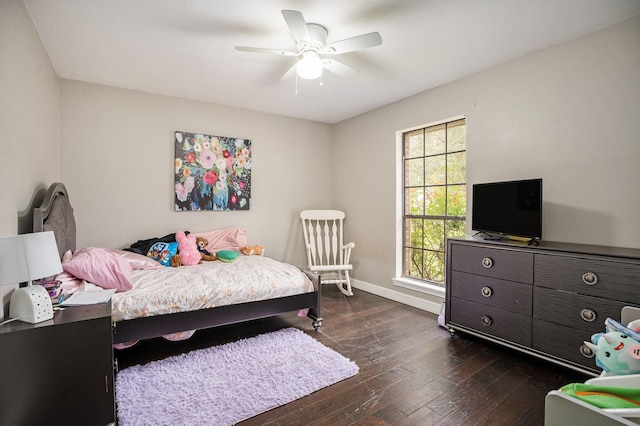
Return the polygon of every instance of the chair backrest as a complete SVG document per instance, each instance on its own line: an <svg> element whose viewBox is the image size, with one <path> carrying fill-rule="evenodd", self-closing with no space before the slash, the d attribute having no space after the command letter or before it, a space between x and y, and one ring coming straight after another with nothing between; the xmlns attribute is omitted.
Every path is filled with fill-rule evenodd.
<svg viewBox="0 0 640 426"><path fill-rule="evenodd" d="M345 217L344 212L337 210L305 210L300 213L300 217L302 222L305 245L307 249L307 258L309 267L318 266L345 265L345 254L343 248L343 221Z"/></svg>

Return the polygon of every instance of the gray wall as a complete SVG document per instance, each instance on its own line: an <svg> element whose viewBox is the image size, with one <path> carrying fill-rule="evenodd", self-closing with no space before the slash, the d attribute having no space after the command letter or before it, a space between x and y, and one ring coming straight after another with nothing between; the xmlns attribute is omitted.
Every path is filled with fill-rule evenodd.
<svg viewBox="0 0 640 426"><path fill-rule="evenodd" d="M543 239L548 240L640 248L640 192L637 187L640 177L640 20L636 18L604 30L521 58L335 125L332 130L332 163L336 176L335 206L345 210L349 219L348 237L358 244L352 255L356 264L354 275L361 280L387 289L394 288L391 279L395 273L395 234L397 226L395 211L396 131L462 115L467 117L467 156L468 186L474 183L540 177L544 178ZM467 212L471 207L471 199L467 199ZM418 295L395 287L399 292Z"/></svg>
<svg viewBox="0 0 640 426"><path fill-rule="evenodd" d="M60 93L60 139L61 179L67 186L75 212L78 229L78 246L102 246L110 248L122 248L137 240L160 236L182 229L194 232L211 230L229 226L240 226L247 229L249 244L262 244L269 256L299 265L303 265L304 255L298 215L299 211L308 208L319 208L331 205L331 173L327 173L327 166L330 162L330 127L325 124L170 97L71 81L62 79ZM174 212L174 132L178 130L252 139L252 202L250 211L220 212Z"/></svg>
<svg viewBox="0 0 640 426"><path fill-rule="evenodd" d="M58 178L58 79L23 3L19 0L0 0L0 141L1 146L0 167L0 237L31 231L30 212L36 194L42 195L43 189ZM0 296L6 306L13 286L1 286Z"/></svg>

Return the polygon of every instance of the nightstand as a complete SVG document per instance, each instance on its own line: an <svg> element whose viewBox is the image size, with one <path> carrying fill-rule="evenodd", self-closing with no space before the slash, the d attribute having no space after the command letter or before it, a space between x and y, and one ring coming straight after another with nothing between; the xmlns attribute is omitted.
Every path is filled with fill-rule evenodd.
<svg viewBox="0 0 640 426"><path fill-rule="evenodd" d="M106 425L115 423L114 371L112 343L111 304L105 304L69 307L62 311L56 311L53 319L36 324L31 324L17 321L0 326L0 424L5 426L16 425Z"/></svg>

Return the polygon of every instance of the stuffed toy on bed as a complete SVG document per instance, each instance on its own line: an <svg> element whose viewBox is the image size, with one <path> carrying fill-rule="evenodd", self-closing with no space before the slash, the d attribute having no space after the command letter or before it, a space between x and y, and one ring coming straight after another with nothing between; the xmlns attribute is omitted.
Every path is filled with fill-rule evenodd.
<svg viewBox="0 0 640 426"><path fill-rule="evenodd" d="M208 240L202 237L196 237L196 244L201 256L201 259L205 261L213 261L217 260L217 256L213 254L206 249L206 247L209 243Z"/></svg>
<svg viewBox="0 0 640 426"><path fill-rule="evenodd" d="M258 255L262 256L264 254L264 250L262 246L258 245L254 245L254 246L247 245L240 249L240 252L245 255Z"/></svg>
<svg viewBox="0 0 640 426"><path fill-rule="evenodd" d="M201 255L197 245L195 235L191 234L187 235L182 231L178 231L176 234L176 240L178 243L178 253L171 258L171 266L176 267L183 265L187 266L199 264L202 260Z"/></svg>
<svg viewBox="0 0 640 426"><path fill-rule="evenodd" d="M591 338L591 342L583 342L595 353L596 359L596 365L604 370L603 375L617 375L636 374L640 373L640 320L632 321L627 327L609 318L605 319L606 333L596 333Z"/></svg>

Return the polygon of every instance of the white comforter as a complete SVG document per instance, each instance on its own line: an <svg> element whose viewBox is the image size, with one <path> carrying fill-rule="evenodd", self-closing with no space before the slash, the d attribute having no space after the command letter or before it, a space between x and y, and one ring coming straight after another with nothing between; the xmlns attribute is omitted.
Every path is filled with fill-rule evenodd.
<svg viewBox="0 0 640 426"><path fill-rule="evenodd" d="M112 299L112 317L114 321L201 309L281 297L314 291L313 285L307 276L294 266L261 256L241 256L229 264L221 261L206 262L192 266L183 266L176 268L166 267L148 270L134 270L132 280L133 289L115 294Z"/></svg>

